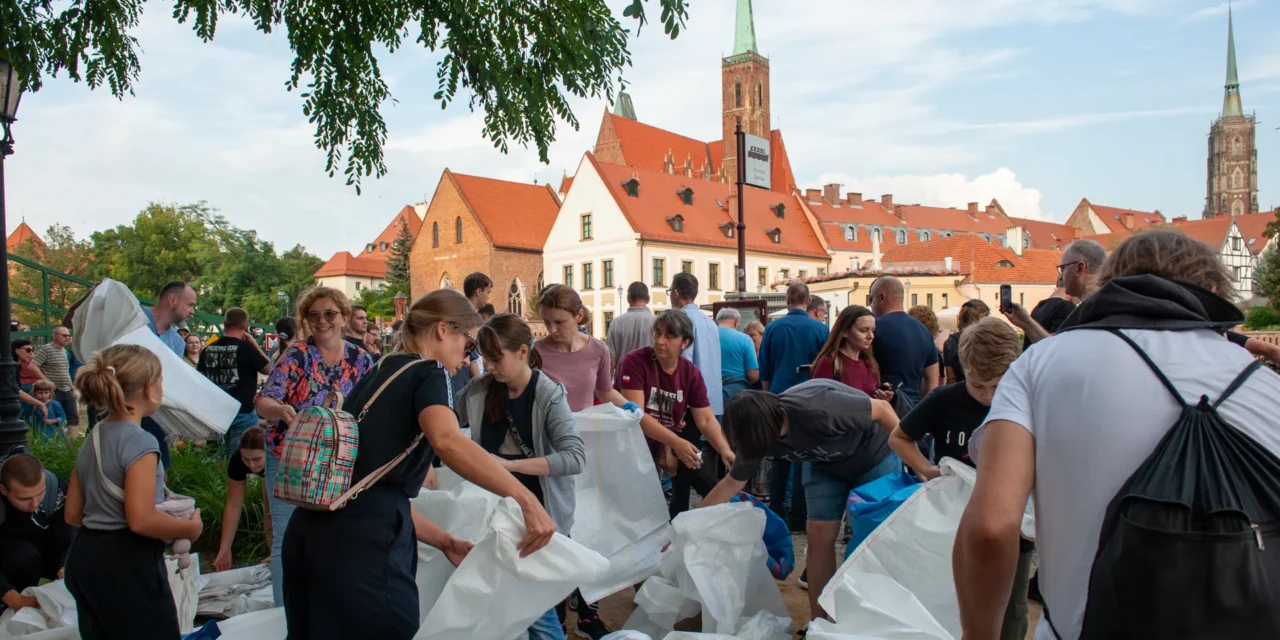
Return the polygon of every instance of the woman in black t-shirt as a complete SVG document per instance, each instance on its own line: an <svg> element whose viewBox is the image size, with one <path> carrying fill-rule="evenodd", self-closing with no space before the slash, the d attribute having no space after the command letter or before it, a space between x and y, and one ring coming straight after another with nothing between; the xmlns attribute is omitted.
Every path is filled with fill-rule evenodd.
<svg viewBox="0 0 1280 640"><path fill-rule="evenodd" d="M964 381L966 377L959 358L959 344L961 332L978 321L990 315L990 310L986 303L978 299L972 299L965 302L961 307L958 314L958 326L957 331L951 334L944 343L941 362L945 376L945 384L953 384Z"/></svg>
<svg viewBox="0 0 1280 640"><path fill-rule="evenodd" d="M252 426L241 435L238 448L229 459L227 470L227 496L222 519L222 531L219 551L214 562L214 571L224 571L230 569L232 564L232 547L243 505L248 475L262 475L266 460L265 443L265 430L260 426Z"/></svg>
<svg viewBox="0 0 1280 640"><path fill-rule="evenodd" d="M392 640L413 638L419 627L419 602L415 577L418 540L441 550L456 566L469 551L472 544L452 537L410 507L409 500L420 492L433 453L465 479L502 497L513 497L522 509L528 535L517 547L523 557L547 545L557 528L534 494L460 430L452 405L448 371L456 371L474 345L479 317L465 297L453 290L436 290L415 302L406 315L397 352L384 358L356 384L342 408L359 419L360 441L352 479L353 485L396 458L401 461L345 507L336 511L295 510L285 535L283 553L286 619L290 637L318 640L364 637Z"/></svg>

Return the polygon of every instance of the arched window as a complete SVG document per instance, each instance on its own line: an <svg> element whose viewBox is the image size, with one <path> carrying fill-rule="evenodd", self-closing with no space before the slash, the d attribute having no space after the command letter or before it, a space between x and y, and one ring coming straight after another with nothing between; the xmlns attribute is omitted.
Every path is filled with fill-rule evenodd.
<svg viewBox="0 0 1280 640"><path fill-rule="evenodd" d="M439 288L444 289L453 287L451 279L448 273L446 272L441 275Z"/></svg>
<svg viewBox="0 0 1280 640"><path fill-rule="evenodd" d="M856 239L856 227L852 226L846 226L844 229L844 238L847 240L852 241Z"/></svg>
<svg viewBox="0 0 1280 640"><path fill-rule="evenodd" d="M907 244L907 239L908 237L906 229L899 229L896 233L896 240L899 245L903 245Z"/></svg>
<svg viewBox="0 0 1280 640"><path fill-rule="evenodd" d="M763 86L762 82L758 82L757 87L757 98L756 106L763 106Z"/></svg>
<svg viewBox="0 0 1280 640"><path fill-rule="evenodd" d="M433 222L432 231L432 247L434 248L439 247L439 230L437 222Z"/></svg>
<svg viewBox="0 0 1280 640"><path fill-rule="evenodd" d="M1029 236L1024 236L1022 242L1022 243L1024 249L1030 248L1031 244L1031 240L1030 240Z"/></svg>
<svg viewBox="0 0 1280 640"><path fill-rule="evenodd" d="M455 242L459 244L462 243L463 232L462 227L462 222L460 216L455 219Z"/></svg>
<svg viewBox="0 0 1280 640"><path fill-rule="evenodd" d="M1012 262L1007 260L1000 260L994 265L998 268L1013 268L1014 266Z"/></svg>
<svg viewBox="0 0 1280 640"><path fill-rule="evenodd" d="M1238 136L1232 140L1232 155L1237 157L1241 155L1243 150L1242 138Z"/></svg>
<svg viewBox="0 0 1280 640"><path fill-rule="evenodd" d="M545 288L543 274L541 271L538 275L537 280L536 290L539 295L541 295L543 289Z"/></svg>
<svg viewBox="0 0 1280 640"><path fill-rule="evenodd" d="M925 230L918 231L919 240L923 242L931 239L931 235L929 231Z"/></svg>
<svg viewBox="0 0 1280 640"><path fill-rule="evenodd" d="M1227 207L1227 196L1223 193L1220 198L1220 211L1225 211Z"/></svg>
<svg viewBox="0 0 1280 640"><path fill-rule="evenodd" d="M1243 187L1243 172L1238 168L1234 170L1231 176L1231 188L1235 189L1239 189Z"/></svg>
<svg viewBox="0 0 1280 640"><path fill-rule="evenodd" d="M524 286L520 283L519 278L514 278L509 287L508 306L508 312L523 317L524 313Z"/></svg>
<svg viewBox="0 0 1280 640"><path fill-rule="evenodd" d="M1244 213L1243 208L1243 202L1238 200L1232 204L1231 215L1234 216L1239 216Z"/></svg>
<svg viewBox="0 0 1280 640"><path fill-rule="evenodd" d="M741 81L739 77L735 77L735 108L742 108L742 88Z"/></svg>
<svg viewBox="0 0 1280 640"><path fill-rule="evenodd" d="M882 242L882 233L880 228L874 228L872 231L872 237L875 242L878 243Z"/></svg>
<svg viewBox="0 0 1280 640"><path fill-rule="evenodd" d="M989 244L991 241L991 236L988 234L981 234L982 239Z"/></svg>

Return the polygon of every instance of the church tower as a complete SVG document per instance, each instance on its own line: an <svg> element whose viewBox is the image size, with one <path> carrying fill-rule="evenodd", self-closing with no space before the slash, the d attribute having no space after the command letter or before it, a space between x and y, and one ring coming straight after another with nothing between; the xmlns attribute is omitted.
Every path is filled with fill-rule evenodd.
<svg viewBox="0 0 1280 640"><path fill-rule="evenodd" d="M1258 212L1257 183L1257 156L1255 142L1255 115L1244 115L1239 89L1233 31L1233 19L1229 9L1227 67L1223 108L1219 119L1213 123L1208 139L1207 194L1203 217L1210 218L1219 215L1234 216Z"/></svg>
<svg viewBox="0 0 1280 640"><path fill-rule="evenodd" d="M722 98L723 162L724 174L730 183L735 182L737 167L735 132L737 122L741 119L743 130L748 134L766 138L770 138L771 124L769 105L770 89L768 59L759 54L755 36L751 0L737 0L733 54L722 59Z"/></svg>

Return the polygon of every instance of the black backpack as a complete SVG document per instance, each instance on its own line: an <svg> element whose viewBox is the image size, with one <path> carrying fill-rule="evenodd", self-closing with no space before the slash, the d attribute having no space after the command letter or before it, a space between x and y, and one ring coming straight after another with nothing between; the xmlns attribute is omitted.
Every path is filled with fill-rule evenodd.
<svg viewBox="0 0 1280 640"><path fill-rule="evenodd" d="M1107 507L1091 572L1081 640L1151 638L1259 640L1280 638L1280 459L1243 432L1225 422L1217 408L1257 370L1261 363L1255 360L1232 381L1215 402L1203 395L1197 404L1188 405L1161 370L1127 335L1111 330L1137 352L1183 408L1180 417L1140 467L1129 478Z"/></svg>

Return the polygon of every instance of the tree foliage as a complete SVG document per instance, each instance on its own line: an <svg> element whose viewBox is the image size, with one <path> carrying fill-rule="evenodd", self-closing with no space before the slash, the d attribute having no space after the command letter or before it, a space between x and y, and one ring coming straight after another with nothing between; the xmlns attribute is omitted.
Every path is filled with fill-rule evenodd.
<svg viewBox="0 0 1280 640"><path fill-rule="evenodd" d="M92 279L92 247L88 241L76 239L70 227L55 224L49 227L44 236L43 244L30 238L14 249L13 254L29 259L61 273L85 279ZM14 297L39 304L43 299L44 278L40 271L11 262L10 294ZM65 309L87 291L88 287L51 275L48 280L50 306L54 309L51 320L55 321L62 316L56 309ZM13 313L20 322L32 327L43 326L44 320L42 311L19 305L13 305Z"/></svg>
<svg viewBox="0 0 1280 640"><path fill-rule="evenodd" d="M403 286L406 292L410 283L410 257L414 241L414 237L410 231L407 224L400 224L397 235L390 248L390 254L386 262L386 280L388 287Z"/></svg>
<svg viewBox="0 0 1280 640"><path fill-rule="evenodd" d="M1254 294L1267 298L1271 307L1280 312L1280 248L1273 246L1261 254L1253 271L1254 289Z"/></svg>
<svg viewBox="0 0 1280 640"><path fill-rule="evenodd" d="M397 51L408 38L431 51L446 51L437 67L437 90L434 97L444 107L465 96L469 107L484 110L484 134L505 153L510 142L535 145L544 163L559 119L576 129L580 126L568 103L569 97L613 97L613 76L631 63L627 30L613 15L606 0L544 0L537 2L498 0L362 0L358 2L295 2L264 0L175 0L173 15L181 24L190 20L198 38L212 41L221 15L245 14L263 34L284 28L294 56L286 88L300 91L304 114L315 127L315 144L327 154L326 171L333 177L345 159L344 176L359 191L362 177L386 174L383 151L388 129L379 109L391 96L374 50ZM105 83L116 98L131 95L140 71L137 40L133 35L143 11L143 0L90 1L0 0L0 55L14 63L29 90L39 90L46 75L55 77L61 72L94 88ZM686 0L658 0L665 32L674 39L687 17ZM645 1L634 0L621 12L641 29L646 22Z"/></svg>

